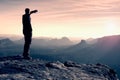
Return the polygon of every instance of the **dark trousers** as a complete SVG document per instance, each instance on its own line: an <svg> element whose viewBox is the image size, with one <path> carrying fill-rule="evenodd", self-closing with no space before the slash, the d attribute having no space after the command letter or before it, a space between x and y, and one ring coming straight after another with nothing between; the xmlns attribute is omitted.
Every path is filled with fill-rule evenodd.
<svg viewBox="0 0 120 80"><path fill-rule="evenodd" d="M32 39L32 33L30 32L31 33L24 34L24 41L25 39L24 47L23 56L25 57L29 56L29 50Z"/></svg>

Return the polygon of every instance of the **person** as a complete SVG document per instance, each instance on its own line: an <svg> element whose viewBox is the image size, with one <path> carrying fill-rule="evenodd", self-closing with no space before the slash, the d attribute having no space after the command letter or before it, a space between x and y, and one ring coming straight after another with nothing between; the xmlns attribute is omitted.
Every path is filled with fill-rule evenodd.
<svg viewBox="0 0 120 80"><path fill-rule="evenodd" d="M29 52L30 45L32 40L32 31L31 20L30 15L39 11L36 10L30 11L29 7L28 9L27 7L25 10L25 13L22 17L23 30L24 40L25 40L23 54L23 58L26 59L30 59Z"/></svg>

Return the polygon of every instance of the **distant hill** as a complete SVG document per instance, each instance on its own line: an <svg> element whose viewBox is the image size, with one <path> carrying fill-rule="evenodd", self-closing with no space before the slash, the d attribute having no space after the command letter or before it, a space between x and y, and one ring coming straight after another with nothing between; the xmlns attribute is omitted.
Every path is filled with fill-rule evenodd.
<svg viewBox="0 0 120 80"><path fill-rule="evenodd" d="M7 38L3 39L4 38L0 39L0 47L4 47L13 46L14 44L14 42Z"/></svg>
<svg viewBox="0 0 120 80"><path fill-rule="evenodd" d="M30 46L36 47L40 47L49 48L53 48L66 47L76 44L74 43L67 38L68 37L64 37L60 39L55 38L57 39L52 38L54 39L48 39L42 38L44 39L40 38L41 39L37 38L33 38L32 41L32 45ZM24 39L20 39L20 40L15 41L15 43L20 44L24 45L22 44L24 44Z"/></svg>
<svg viewBox="0 0 120 80"><path fill-rule="evenodd" d="M16 35L4 34L0 34L0 39L3 38L1 39L8 38L13 41L18 40L23 36Z"/></svg>
<svg viewBox="0 0 120 80"><path fill-rule="evenodd" d="M20 53L21 49L22 49L21 46L18 45L14 43L15 42L7 38L3 38L1 39L0 40L0 56L8 56Z"/></svg>
<svg viewBox="0 0 120 80"><path fill-rule="evenodd" d="M66 57L70 56L74 58L73 59L83 62L89 62L87 63L92 62L96 62L100 60L101 62L101 59L105 62L104 60L107 59L108 57L110 60L112 56L117 58L119 56L120 57L120 35L115 35L117 36L109 36L96 39L94 39L91 41L91 45L90 42L84 41L86 40L81 40L81 42L64 50L62 52L61 50L61 55L64 55L64 58L66 55ZM118 58L118 62L120 59L120 58ZM115 59L112 59L113 62ZM107 58L106 57L104 56L107 56ZM116 54L117 56L115 56ZM104 57L105 59L103 59Z"/></svg>

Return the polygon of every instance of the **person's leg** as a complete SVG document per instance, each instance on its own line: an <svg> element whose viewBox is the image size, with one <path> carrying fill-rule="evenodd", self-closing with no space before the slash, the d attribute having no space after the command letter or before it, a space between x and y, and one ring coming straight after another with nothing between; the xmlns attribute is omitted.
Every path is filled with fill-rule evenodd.
<svg viewBox="0 0 120 80"><path fill-rule="evenodd" d="M31 42L31 39L32 35L30 33L29 35L25 35L24 39L25 38L24 50L23 55L24 57L28 57L29 55L29 50Z"/></svg>
<svg viewBox="0 0 120 80"><path fill-rule="evenodd" d="M24 57L29 55L28 51L29 53L29 50L30 44L29 44L25 42L24 46L24 50L23 55Z"/></svg>

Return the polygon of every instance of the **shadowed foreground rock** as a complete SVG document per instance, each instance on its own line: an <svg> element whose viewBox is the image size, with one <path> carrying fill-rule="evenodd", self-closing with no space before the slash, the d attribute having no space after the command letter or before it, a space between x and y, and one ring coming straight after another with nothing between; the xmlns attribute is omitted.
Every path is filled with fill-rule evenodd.
<svg viewBox="0 0 120 80"><path fill-rule="evenodd" d="M52 62L44 61L35 59L31 60L25 60L23 59L19 56L14 56L12 57L8 57L0 58L0 80L118 80L117 76L114 70L109 67L105 65L99 64L79 64L69 61L68 61L64 63L58 62L60 61Z"/></svg>

